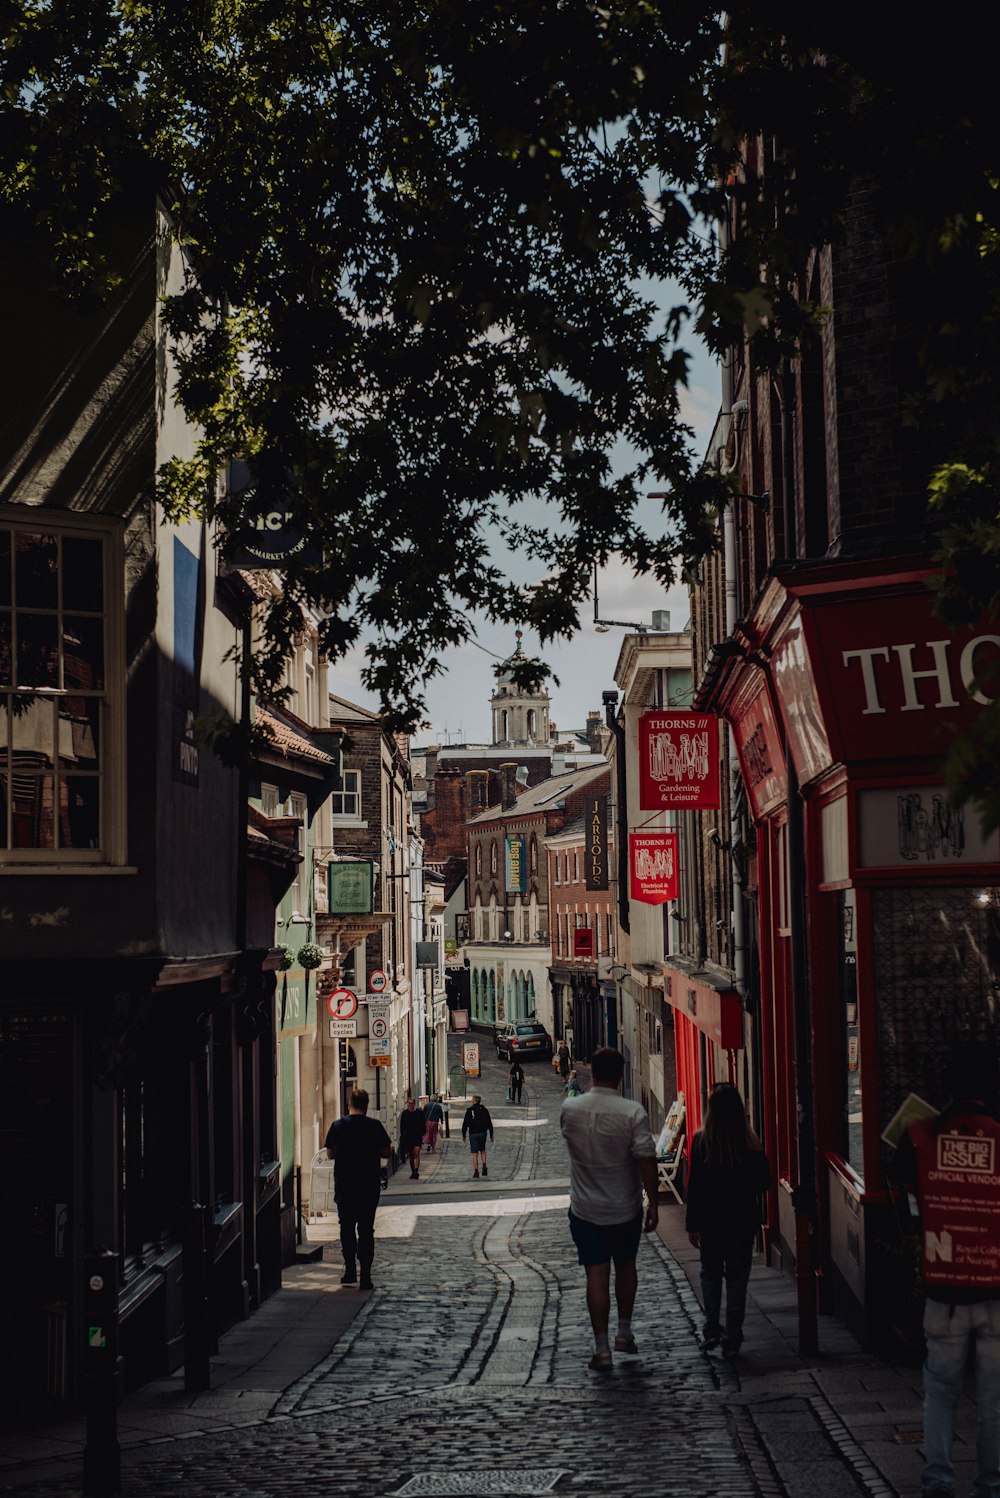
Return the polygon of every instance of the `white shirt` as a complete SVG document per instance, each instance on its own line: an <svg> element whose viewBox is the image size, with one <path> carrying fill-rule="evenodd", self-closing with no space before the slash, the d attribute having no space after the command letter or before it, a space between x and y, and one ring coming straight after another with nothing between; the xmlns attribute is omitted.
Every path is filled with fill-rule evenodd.
<svg viewBox="0 0 1000 1498"><path fill-rule="evenodd" d="M655 1158L655 1148L646 1111L641 1104L624 1098L617 1091L597 1085L583 1096L566 1098L560 1113L560 1126L570 1154L570 1205L575 1217L601 1225L621 1224L632 1220L642 1209L642 1182L637 1160L644 1157Z"/></svg>

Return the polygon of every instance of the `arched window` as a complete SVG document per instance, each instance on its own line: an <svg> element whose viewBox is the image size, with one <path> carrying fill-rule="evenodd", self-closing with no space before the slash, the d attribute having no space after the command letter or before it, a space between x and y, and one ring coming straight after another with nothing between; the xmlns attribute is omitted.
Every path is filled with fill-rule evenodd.
<svg viewBox="0 0 1000 1498"><path fill-rule="evenodd" d="M527 732L529 737L535 737L537 733L537 714L535 709L529 709L527 715Z"/></svg>
<svg viewBox="0 0 1000 1498"><path fill-rule="evenodd" d="M537 838L533 833L530 844L529 859L530 872L537 875L538 865L538 855Z"/></svg>
<svg viewBox="0 0 1000 1498"><path fill-rule="evenodd" d="M527 976L526 999L526 1012L530 1014L535 1012L535 989L534 984L533 975L530 971Z"/></svg>
<svg viewBox="0 0 1000 1498"><path fill-rule="evenodd" d="M481 877L483 869L483 865L482 846L481 842L477 842L475 849L475 873L477 877Z"/></svg>
<svg viewBox="0 0 1000 1498"><path fill-rule="evenodd" d="M497 905L495 897L491 897L488 915L488 923L489 927L486 939L492 942L496 942L499 938L499 927L498 923L499 919Z"/></svg>
<svg viewBox="0 0 1000 1498"><path fill-rule="evenodd" d="M494 876L497 872L498 866L498 849L496 840L491 841L490 860L490 871Z"/></svg>
<svg viewBox="0 0 1000 1498"><path fill-rule="evenodd" d="M481 1018L480 997L480 979L479 970L473 970L472 977L472 991L471 995L472 1003L472 1015L473 1019L477 1019Z"/></svg>
<svg viewBox="0 0 1000 1498"><path fill-rule="evenodd" d="M488 1022L492 1023L496 1021L497 1017L497 1010L496 1003L497 997L495 972L490 971L488 978L488 1011L485 1017Z"/></svg>

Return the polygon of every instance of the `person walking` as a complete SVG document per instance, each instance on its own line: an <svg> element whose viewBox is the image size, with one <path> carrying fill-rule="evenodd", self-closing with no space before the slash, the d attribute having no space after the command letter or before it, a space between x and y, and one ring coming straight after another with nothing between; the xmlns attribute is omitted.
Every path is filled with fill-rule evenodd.
<svg viewBox="0 0 1000 1498"><path fill-rule="evenodd" d="M407 1098L406 1106L399 1119L400 1137L399 1152L401 1157L408 1159L411 1168L410 1180L419 1180L420 1157L425 1128L425 1119L423 1110L416 1107L416 1100L411 1096Z"/></svg>
<svg viewBox="0 0 1000 1498"><path fill-rule="evenodd" d="M474 1166L473 1179L484 1178L488 1176L486 1146L487 1133L492 1143L494 1136L494 1131L492 1119L488 1109L483 1105L480 1094L473 1094L472 1101L464 1116L462 1128L462 1139L468 1138Z"/></svg>
<svg viewBox="0 0 1000 1498"><path fill-rule="evenodd" d="M567 1098L581 1096L584 1090L575 1068L571 1068L568 1075L563 1091L563 1096Z"/></svg>
<svg viewBox="0 0 1000 1498"><path fill-rule="evenodd" d="M586 1299L595 1342L590 1369L609 1372L614 1365L609 1336L611 1266L613 1262L618 1323L613 1350L627 1354L638 1352L631 1324L637 1290L637 1252L642 1233L654 1230L658 1222L657 1173L654 1144L646 1111L641 1104L623 1098L619 1091L625 1060L618 1050L600 1046L591 1057L591 1091L562 1104L559 1123L570 1157L570 1229L586 1279ZM648 1200L643 1214L643 1186Z"/></svg>
<svg viewBox="0 0 1000 1498"><path fill-rule="evenodd" d="M374 1255L374 1223L381 1192L382 1162L390 1158L392 1141L381 1122L367 1117L369 1097L365 1090L356 1088L349 1094L347 1115L331 1124L325 1143L328 1158L334 1161L334 1197L338 1213L344 1268L341 1283L347 1285L358 1283L361 1290L373 1289L371 1272Z"/></svg>
<svg viewBox="0 0 1000 1498"><path fill-rule="evenodd" d="M952 1450L955 1411L962 1393L965 1370L970 1357L974 1360L978 1425L972 1498L996 1498L1000 1493L1000 1159L997 1058L992 1046L969 1042L955 1048L948 1072L952 1101L940 1115L911 1124L900 1142L896 1159L897 1175L917 1197L920 1216L923 1282L925 1291L924 1440L923 1498L954 1498Z"/></svg>
<svg viewBox="0 0 1000 1498"><path fill-rule="evenodd" d="M564 1039L561 1040L557 1049L557 1064L560 1075L564 1083L567 1081L572 1062L571 1052L567 1043Z"/></svg>
<svg viewBox="0 0 1000 1498"><path fill-rule="evenodd" d="M736 1356L742 1344L747 1291L755 1236L761 1224L760 1196L771 1184L769 1164L758 1139L749 1125L742 1097L733 1085L717 1083L709 1095L703 1127L692 1140L687 1187L686 1227L689 1240L700 1252L704 1321L702 1348L709 1351L722 1344L723 1356ZM726 1317L723 1331L721 1312L723 1281L726 1289Z"/></svg>
<svg viewBox="0 0 1000 1498"><path fill-rule="evenodd" d="M436 1095L428 1103L424 1111L425 1126L424 1143L430 1153L436 1153L436 1143L440 1125L443 1120L444 1113L440 1095Z"/></svg>
<svg viewBox="0 0 1000 1498"><path fill-rule="evenodd" d="M509 1086L510 1102L521 1103L523 1085L525 1076L524 1071L517 1057L514 1057L511 1063L509 1074Z"/></svg>

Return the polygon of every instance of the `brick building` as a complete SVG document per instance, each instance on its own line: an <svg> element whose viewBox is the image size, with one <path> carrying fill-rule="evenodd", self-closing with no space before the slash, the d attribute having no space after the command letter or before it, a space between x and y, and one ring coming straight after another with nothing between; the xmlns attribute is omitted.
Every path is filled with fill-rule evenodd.
<svg viewBox="0 0 1000 1498"><path fill-rule="evenodd" d="M695 705L719 713L730 728L722 813L691 817L684 857L692 869L715 859L717 885L732 893L733 921L719 925L705 880L690 882L682 893L682 959L665 973L677 1024L679 1082L696 1107L719 1076L743 1087L776 1169L765 1237L770 1260L798 1277L802 1335L808 1340L817 1291L873 1341L912 1331L914 1299L887 1170L892 1155L880 1135L910 1091L940 1104L948 1053L955 1036L995 1037L996 952L1000 951L1000 844L979 834L974 817L949 808L940 762L949 728L968 725L985 700L972 677L998 649L992 628L952 631L933 615L931 541L925 526L927 481L933 454L904 420L907 395L921 377L909 335L911 298L919 293L878 238L868 194L856 191L840 243L815 251L801 289L831 308L819 340L778 377L754 370L747 345L737 346L724 376L723 409L710 457L735 477L735 496L723 519L718 556L706 564L692 601ZM685 976L708 959L729 973L742 1010L742 1054L728 1050L687 1005ZM753 147L751 167L767 170L764 154Z"/></svg>

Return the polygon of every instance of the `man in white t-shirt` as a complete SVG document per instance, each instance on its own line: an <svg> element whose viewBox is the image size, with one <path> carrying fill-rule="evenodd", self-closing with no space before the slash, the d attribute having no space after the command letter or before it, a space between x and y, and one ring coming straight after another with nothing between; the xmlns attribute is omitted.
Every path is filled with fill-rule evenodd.
<svg viewBox="0 0 1000 1498"><path fill-rule="evenodd" d="M560 1126L570 1154L570 1229L585 1271L587 1304L595 1337L595 1350L589 1368L607 1372L614 1366L609 1338L611 1263L615 1265L615 1296L619 1318L614 1350L632 1355L637 1349L630 1325L637 1289L636 1257L642 1233L654 1230L658 1220L658 1185L655 1148L646 1111L641 1104L627 1100L619 1092L625 1063L620 1051L602 1046L591 1057L592 1088L586 1095L566 1098L560 1114ZM647 1197L645 1217L642 1204L643 1186Z"/></svg>

